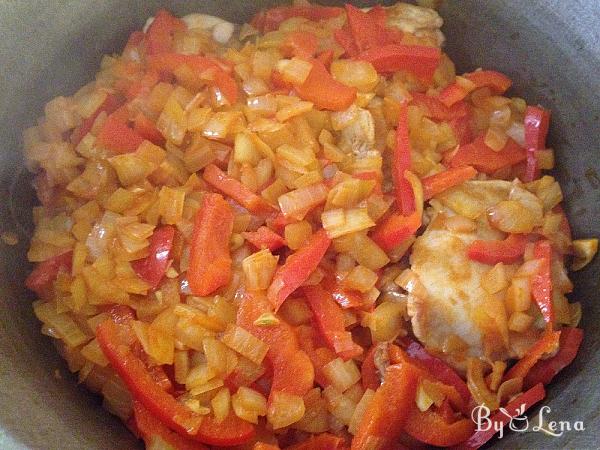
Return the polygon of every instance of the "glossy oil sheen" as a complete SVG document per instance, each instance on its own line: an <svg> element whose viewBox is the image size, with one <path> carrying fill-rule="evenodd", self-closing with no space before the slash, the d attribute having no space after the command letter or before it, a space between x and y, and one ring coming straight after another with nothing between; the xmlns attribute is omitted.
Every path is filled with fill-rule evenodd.
<svg viewBox="0 0 600 450"><path fill-rule="evenodd" d="M163 5L177 14L199 11L239 22L249 18L257 9L278 2L222 1L29 0L0 2L0 159L0 229L22 232L20 244L11 248L0 241L0 449L128 449L140 447L119 422L101 409L99 400L77 385L47 338L41 336L30 306L31 296L21 287L29 267L24 257L30 225L30 210L34 202L28 178L22 168L20 132L41 114L44 103L59 94L70 94L93 77L103 54L121 50L130 32L143 26L145 19ZM597 0L545 1L510 0L447 0L441 11L446 23L447 51L462 72L481 66L502 71L516 81L512 92L532 103L538 102L554 111L549 141L557 153L557 174L566 195L568 212L576 237L600 236L600 83L597 75L600 64L600 11ZM584 421L586 432L566 432L558 439L538 433L512 434L493 444L493 448L597 448L600 434L600 391L598 384L600 335L599 260L573 277L577 287L570 299L583 302L583 326L587 333L578 359L551 384L545 403L552 408L551 420ZM369 2L355 2L363 7Z"/></svg>

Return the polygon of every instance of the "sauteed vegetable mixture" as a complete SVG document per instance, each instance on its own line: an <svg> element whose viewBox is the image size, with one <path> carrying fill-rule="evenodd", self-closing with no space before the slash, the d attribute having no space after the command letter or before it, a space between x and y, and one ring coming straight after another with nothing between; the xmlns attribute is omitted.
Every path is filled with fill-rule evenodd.
<svg viewBox="0 0 600 450"><path fill-rule="evenodd" d="M242 27L200 13L178 18L163 9L130 37L122 53L104 57L95 79L70 97L57 97L46 105L44 117L24 134L26 158L41 205L34 209L35 230L27 258L36 265L25 284L38 296L33 309L73 373L151 449L402 449L427 445L475 450L493 437L494 431L477 431L470 414L474 405L485 405L499 421L508 421L500 407L512 415L543 400L547 383L575 358L583 336L580 304L566 300L573 288L566 270L583 268L596 254L597 239L572 240L559 183L543 172L554 167L554 153L546 144L550 111L507 94L512 80L497 71L480 69L459 76L443 49L442 20L434 10L401 3L386 8L326 7L301 2L260 12Z"/></svg>

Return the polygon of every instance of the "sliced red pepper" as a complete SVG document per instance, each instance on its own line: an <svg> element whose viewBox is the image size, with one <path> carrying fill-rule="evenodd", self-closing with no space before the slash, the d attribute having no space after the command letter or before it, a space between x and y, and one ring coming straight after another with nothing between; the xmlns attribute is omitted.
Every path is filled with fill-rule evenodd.
<svg viewBox="0 0 600 450"><path fill-rule="evenodd" d="M280 49L285 57L291 57L293 56L304 59L308 59L313 57L317 49L319 41L317 36L313 33L305 31L295 31L288 34L288 35L281 46Z"/></svg>
<svg viewBox="0 0 600 450"><path fill-rule="evenodd" d="M392 176L395 189L396 202L402 214L406 217L415 211L415 200L413 190L411 185L405 176L405 172L411 169L411 149L409 137L407 107L406 103L402 103L399 113L399 118L396 130L396 144L394 150L392 162Z"/></svg>
<svg viewBox="0 0 600 450"><path fill-rule="evenodd" d="M273 8L260 12L254 16L250 23L260 31L265 32L273 31L279 28L281 23L293 17L302 17L312 21L318 21L337 17L343 13L343 9L338 7L329 7L317 5L308 5L306 6L282 6Z"/></svg>
<svg viewBox="0 0 600 450"><path fill-rule="evenodd" d="M73 145L77 146L86 134L90 132L97 117L103 112L105 112L109 115L118 109L122 104L121 98L113 94L108 94L106 98L99 108L90 116L82 121L79 127L72 132L70 139Z"/></svg>
<svg viewBox="0 0 600 450"><path fill-rule="evenodd" d="M316 58L318 60L329 70L334 56L333 50L325 50L318 54Z"/></svg>
<svg viewBox="0 0 600 450"><path fill-rule="evenodd" d="M371 234L371 238L385 251L388 252L392 250L414 235L421 225L421 217L415 210L411 215L407 216L395 213L390 215L382 222L377 225Z"/></svg>
<svg viewBox="0 0 600 450"><path fill-rule="evenodd" d="M377 368L375 364L375 354L378 350L378 345L375 344L371 346L366 354L361 366L361 381L364 390L368 389L377 390L381 383L380 377Z"/></svg>
<svg viewBox="0 0 600 450"><path fill-rule="evenodd" d="M104 123L97 137L97 143L102 146L115 153L123 153L134 152L144 140L143 138L126 124L113 115L110 115Z"/></svg>
<svg viewBox="0 0 600 450"><path fill-rule="evenodd" d="M242 236L255 247L258 249L262 249L267 248L272 251L279 249L285 245L285 240L281 236L265 226L261 226L255 232L241 232Z"/></svg>
<svg viewBox="0 0 600 450"><path fill-rule="evenodd" d="M321 284L331 295L334 301L343 309L356 308L364 308L365 306L362 294L357 291L348 289L341 286L339 282L336 281L334 277L326 277Z"/></svg>
<svg viewBox="0 0 600 450"><path fill-rule="evenodd" d="M195 295L202 296L208 295L229 282L231 275L231 266L232 262L230 254L229 245L233 227L234 215L230 205L218 194L208 194L204 195L202 208L196 213L191 245L189 265L187 276L190 288Z"/></svg>
<svg viewBox="0 0 600 450"><path fill-rule="evenodd" d="M156 229L150 239L149 248L149 255L141 260L131 262L132 267L138 276L149 284L152 288L156 288L162 279L166 271L169 264L169 259L175 233L175 227L167 225Z"/></svg>
<svg viewBox="0 0 600 450"><path fill-rule="evenodd" d="M515 365L511 367L505 375L504 380L508 380L514 378L525 378L533 366L545 355L554 353L559 347L559 342L561 331L556 331L552 332L545 332L542 336Z"/></svg>
<svg viewBox="0 0 600 450"><path fill-rule="evenodd" d="M436 69L439 64L441 56L441 50L435 47L420 46L414 45L390 44L384 46L373 48L362 52L355 58L370 62L379 73L393 73L399 71L405 71L411 73L423 81L430 82Z"/></svg>
<svg viewBox="0 0 600 450"><path fill-rule="evenodd" d="M321 229L313 235L307 244L288 257L284 264L277 269L267 293L268 298L275 310L278 310L287 297L303 284L317 267L330 245L331 241L325 230Z"/></svg>
<svg viewBox="0 0 600 450"><path fill-rule="evenodd" d="M478 171L471 166L464 166L462 167L452 168L424 178L421 180L423 188L424 200L428 200L440 193L450 188L458 185L475 177Z"/></svg>
<svg viewBox="0 0 600 450"><path fill-rule="evenodd" d="M133 407L135 424L139 433L143 439L147 447L150 448L156 436L161 439L176 450L209 450L203 445L186 438L169 429L157 418L144 407L141 402L134 400Z"/></svg>
<svg viewBox="0 0 600 450"><path fill-rule="evenodd" d="M450 120L449 124L453 131L457 141L458 145L464 145L469 143L473 141L473 132L471 128L471 110L467 107L468 113L466 116L455 118Z"/></svg>
<svg viewBox="0 0 600 450"><path fill-rule="evenodd" d="M100 347L112 366L135 398L155 417L170 429L187 438L210 445L237 445L248 441L254 434L254 426L232 415L228 416L223 422L217 424L212 416L201 416L196 414L165 391L155 382L142 362L121 339L122 333L119 328L124 326L115 324L112 320L106 320L96 327L96 336Z"/></svg>
<svg viewBox="0 0 600 450"><path fill-rule="evenodd" d="M215 165L210 163L204 170L203 175L203 179L212 186L233 199L249 211L257 213L273 212L273 208L261 197L254 193L239 181L229 176Z"/></svg>
<svg viewBox="0 0 600 450"><path fill-rule="evenodd" d="M560 332L559 349L555 356L546 359L540 360L530 369L525 378L524 382L524 386L528 388L539 383L546 385L550 383L555 376L563 369L569 365L575 358L577 354L583 338L583 330L576 328L563 328Z"/></svg>
<svg viewBox="0 0 600 450"><path fill-rule="evenodd" d="M537 161L537 151L545 148L546 139L549 127L550 117L550 111L538 106L526 106L524 122L525 138L525 142L527 150L527 163L524 181L528 182L533 180L539 176L539 169Z"/></svg>
<svg viewBox="0 0 600 450"><path fill-rule="evenodd" d="M352 442L352 450L364 450L373 448L372 443L377 442L377 448L392 448L401 434L411 411L414 407L415 395L420 374L420 369L405 363L389 366L386 370L383 383L375 392L373 399L368 405Z"/></svg>
<svg viewBox="0 0 600 450"><path fill-rule="evenodd" d="M466 384L460 376L448 365L442 360L432 355L419 343L406 337L403 341L407 355L416 361L438 380L444 384L454 387L464 401L467 405L471 399L471 394Z"/></svg>
<svg viewBox="0 0 600 450"><path fill-rule="evenodd" d="M376 5L367 12L365 12L349 4L345 4L348 27L359 51L363 51L386 44L386 35L385 31L386 25L386 16L385 11L380 5Z"/></svg>
<svg viewBox="0 0 600 450"><path fill-rule="evenodd" d="M539 307L545 322L551 326L554 322L554 311L552 289L552 274L551 269L552 249L550 241L537 241L534 247L534 258L542 260L539 270L531 279L531 287L533 297Z"/></svg>
<svg viewBox="0 0 600 450"><path fill-rule="evenodd" d="M500 169L512 166L526 159L526 151L510 138L502 149L497 152L492 149L485 144L483 135L471 143L459 147L457 152L452 156L449 162L450 167L473 166L479 171L487 174L491 174Z"/></svg>
<svg viewBox="0 0 600 450"><path fill-rule="evenodd" d="M146 53L150 55L167 52L171 51L174 33L179 30L186 30L187 28L185 22L175 17L165 10L159 10L155 16L153 21L146 32L145 47L146 45Z"/></svg>
<svg viewBox="0 0 600 450"><path fill-rule="evenodd" d="M297 337L289 324L282 320L276 325L265 327L258 326L253 323L263 314L271 311L271 306L263 295L246 293L242 299L237 314L237 324L244 328L267 344L269 348L266 356L272 365L273 377L270 392L281 391L296 395L303 396L313 387L314 379L314 371L311 361L305 352L300 349Z"/></svg>
<svg viewBox="0 0 600 450"><path fill-rule="evenodd" d="M489 418L494 425L500 425L505 426L512 418L516 417L540 401L545 397L545 390L542 384L539 383L522 394L505 406L504 409L509 415L508 417L502 410L496 413ZM455 450L474 450L479 448L492 439L497 432L497 426L492 426L484 430L474 432L469 439L453 448Z"/></svg>
<svg viewBox="0 0 600 450"><path fill-rule="evenodd" d="M159 146L163 146L165 142L165 138L163 136L157 128L154 122L147 118L143 113L139 113L136 117L134 121L134 131L143 138Z"/></svg>
<svg viewBox="0 0 600 450"><path fill-rule="evenodd" d="M331 295L319 286L304 286L303 291L313 314L313 317L317 327L330 348L338 354L342 359L347 360L360 355L363 351L362 347L353 342L351 333L345 330L344 316L343 311L333 299Z"/></svg>
<svg viewBox="0 0 600 450"><path fill-rule="evenodd" d="M274 445L268 444L262 442L258 442L253 446L252 450L280 450L280 448L278 445Z"/></svg>
<svg viewBox="0 0 600 450"><path fill-rule="evenodd" d="M58 274L61 270L71 272L73 252L68 250L67 252L50 258L37 264L34 269L29 275L25 281L25 285L26 287L40 296L43 296L49 293Z"/></svg>
<svg viewBox="0 0 600 450"><path fill-rule="evenodd" d="M468 248L468 257L472 260L480 262L485 264L494 265L501 262L505 264L513 264L520 260L523 256L528 240L527 236L522 234L510 234L505 240L491 240L489 241L477 240L471 243Z"/></svg>
<svg viewBox="0 0 600 450"><path fill-rule="evenodd" d="M312 68L308 76L302 85L296 86L296 90L300 98L307 101L313 102L317 108L335 111L339 111L347 109L354 101L357 93L357 89L346 85L334 79L322 62L311 58Z"/></svg>
<svg viewBox="0 0 600 450"><path fill-rule="evenodd" d="M512 84L511 79L499 72L491 70L482 70L464 74L463 76L475 84L476 88L485 87L490 87L495 94L502 94L508 90Z"/></svg>
<svg viewBox="0 0 600 450"><path fill-rule="evenodd" d="M404 429L410 436L424 443L439 447L447 447L456 445L468 439L473 433L475 429L475 423L469 418L464 418L451 423L446 422L440 414L430 409L424 412L420 411L415 405L412 410L406 422Z"/></svg>
<svg viewBox="0 0 600 450"><path fill-rule="evenodd" d="M343 450L345 448L344 438L327 433L322 433L317 436L313 435L308 439L301 443L288 447L288 450Z"/></svg>
<svg viewBox="0 0 600 450"><path fill-rule="evenodd" d="M345 28L334 30L334 38L339 45L344 49L344 54L348 57L354 57L359 54L359 50L354 39L350 31L347 27L343 27Z"/></svg>
<svg viewBox="0 0 600 450"><path fill-rule="evenodd" d="M415 92L411 92L412 99L410 103L425 108L427 112L426 115L434 120L449 121L467 116L469 113L468 105L464 102L457 103L449 107L437 98L421 93Z"/></svg>
<svg viewBox="0 0 600 450"><path fill-rule="evenodd" d="M438 98L445 106L450 107L459 102L463 100L468 94L468 93L465 89L455 82L447 86L439 93Z"/></svg>
<svg viewBox="0 0 600 450"><path fill-rule="evenodd" d="M216 59L198 55L186 55L175 53L161 53L152 55L147 58L147 62L149 69L154 70L162 74L171 75L180 67L183 65L187 66L199 75L208 70L212 70L213 85L217 87L231 104L237 102L238 90L237 84L230 74L226 69L229 69L221 61Z"/></svg>
<svg viewBox="0 0 600 450"><path fill-rule="evenodd" d="M316 383L323 387L325 387L331 383L327 379L322 370L324 366L336 358L335 352L324 346L326 344L321 342L320 335L316 335L316 331L311 325L303 325L296 328L296 335L297 335L300 347L308 356L314 368L314 379Z"/></svg>

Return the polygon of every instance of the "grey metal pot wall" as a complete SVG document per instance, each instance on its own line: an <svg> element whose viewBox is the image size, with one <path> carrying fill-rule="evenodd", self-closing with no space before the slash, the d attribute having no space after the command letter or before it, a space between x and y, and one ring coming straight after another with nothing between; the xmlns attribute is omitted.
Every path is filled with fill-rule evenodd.
<svg viewBox="0 0 600 450"><path fill-rule="evenodd" d="M550 143L557 149L558 175L567 198L567 208L576 237L599 236L600 194L600 85L597 75L600 64L600 9L596 0L562 2L558 0L447 0L441 12L446 22L447 50L462 71L482 66L501 70L515 80L514 93L553 109ZM102 54L121 50L130 32L141 27L147 17L162 5L179 14L195 11L218 15L232 21L243 21L260 8L277 2L218 1L26 0L0 2L0 197L0 231L30 229L30 208L34 201L20 160L20 131L34 122L46 101L59 94L71 93L94 76ZM20 244L11 248L0 242L0 448L63 449L130 449L138 445L119 422L101 409L99 400L78 387L46 337L39 335L39 326L30 309L31 296L21 287L29 267L24 257L28 239L22 235ZM597 448L600 435L600 391L597 380L600 367L600 304L599 300L600 260L574 277L578 287L571 297L582 302L585 339L578 360L555 380L544 403L552 407L552 420L584 420L586 432L566 432L561 438L551 438L538 433L514 434L494 443L494 448Z"/></svg>

